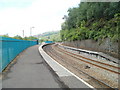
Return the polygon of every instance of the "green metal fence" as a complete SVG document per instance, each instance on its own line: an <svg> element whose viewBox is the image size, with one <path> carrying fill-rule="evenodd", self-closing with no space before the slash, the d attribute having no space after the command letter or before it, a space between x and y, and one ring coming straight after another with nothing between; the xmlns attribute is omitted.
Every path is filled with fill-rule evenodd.
<svg viewBox="0 0 120 90"><path fill-rule="evenodd" d="M21 52L25 49L29 47L37 44L37 41L30 41L22 40L14 39L10 38L0 37L0 72L2 72L2 71L15 57Z"/></svg>

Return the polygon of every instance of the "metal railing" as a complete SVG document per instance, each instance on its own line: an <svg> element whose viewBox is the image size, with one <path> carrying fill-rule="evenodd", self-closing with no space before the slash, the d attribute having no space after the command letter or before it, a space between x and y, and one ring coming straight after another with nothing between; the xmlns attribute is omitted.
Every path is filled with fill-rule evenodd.
<svg viewBox="0 0 120 90"><path fill-rule="evenodd" d="M29 47L37 44L37 41L31 41L23 40L8 38L4 37L0 37L0 71L1 73L3 69L4 70L7 65L20 53L24 50Z"/></svg>

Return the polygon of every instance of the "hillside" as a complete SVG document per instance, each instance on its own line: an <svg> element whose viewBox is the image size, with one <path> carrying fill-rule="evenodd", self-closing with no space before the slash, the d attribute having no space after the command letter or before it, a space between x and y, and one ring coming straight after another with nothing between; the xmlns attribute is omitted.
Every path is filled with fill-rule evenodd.
<svg viewBox="0 0 120 90"><path fill-rule="evenodd" d="M34 36L37 37L40 39L40 42L45 41L61 41L60 36L60 32L58 31L49 31L51 32L47 32L40 34Z"/></svg>
<svg viewBox="0 0 120 90"><path fill-rule="evenodd" d="M104 52L112 55L117 57L119 55L118 52L118 44L120 40L119 38L120 34L120 2L81 2L78 7L72 8L71 7L68 11L68 15L64 16L65 21L61 26L62 30L60 32L62 41L63 41L65 45L73 46L78 48L90 49L96 51Z"/></svg>
<svg viewBox="0 0 120 90"><path fill-rule="evenodd" d="M61 37L63 41L70 41L83 40L90 39L98 41L99 39L104 40L106 38L110 38L112 41L117 42L118 42L118 38L120 19L120 2L101 2L91 3L83 2L79 4L79 7L74 8L70 8L68 11L68 16L64 17L65 21L61 26L62 28L61 33Z"/></svg>

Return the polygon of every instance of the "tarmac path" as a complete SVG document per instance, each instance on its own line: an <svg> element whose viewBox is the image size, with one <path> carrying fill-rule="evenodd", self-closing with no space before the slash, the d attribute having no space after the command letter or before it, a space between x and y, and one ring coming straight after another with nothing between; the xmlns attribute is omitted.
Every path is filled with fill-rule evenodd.
<svg viewBox="0 0 120 90"><path fill-rule="evenodd" d="M39 53L38 49L39 45L35 45L37 46L33 46L29 48L28 48L21 53L17 59L16 63L13 65L11 67L6 73L4 73L5 75L3 76L5 76L2 83L2 88L60 88L62 89L68 87L66 86L60 81L58 77L55 73L44 60L40 54Z"/></svg>

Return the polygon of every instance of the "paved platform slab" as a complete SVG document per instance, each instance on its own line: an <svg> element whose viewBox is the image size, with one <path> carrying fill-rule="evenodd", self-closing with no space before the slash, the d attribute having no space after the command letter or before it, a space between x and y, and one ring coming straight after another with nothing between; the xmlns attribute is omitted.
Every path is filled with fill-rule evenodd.
<svg viewBox="0 0 120 90"><path fill-rule="evenodd" d="M42 48L43 45L44 47L44 44L40 46L39 49L40 53L43 57L44 59L56 73L63 82L71 89L73 88L73 90L76 88L87 88L85 89L89 88L87 89L92 90L94 89L95 90L94 87L93 87L83 80L78 77L67 69L57 62L46 53Z"/></svg>
<svg viewBox="0 0 120 90"><path fill-rule="evenodd" d="M2 89L2 80L0 76L0 90Z"/></svg>
<svg viewBox="0 0 120 90"><path fill-rule="evenodd" d="M23 52L22 53L17 60L17 62L10 68L9 72L7 72L4 79L3 80L2 84L2 88L64 88L64 87L57 77L54 73L54 72L50 70L50 68L46 63L39 53L38 51L38 47L40 46L36 45L38 46L34 46L29 48Z"/></svg>

